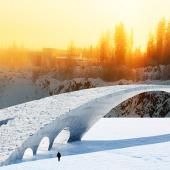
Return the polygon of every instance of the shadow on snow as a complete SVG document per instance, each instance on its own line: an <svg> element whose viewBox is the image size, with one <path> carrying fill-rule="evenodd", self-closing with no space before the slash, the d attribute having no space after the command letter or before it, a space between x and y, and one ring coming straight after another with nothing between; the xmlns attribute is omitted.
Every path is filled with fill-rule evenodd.
<svg viewBox="0 0 170 170"><path fill-rule="evenodd" d="M57 152L60 151L63 157L64 156L75 155L89 153L97 152L102 151L119 149L131 147L154 144L168 142L170 141L170 134L166 134L164 135L152 136L146 137L134 138L130 139L114 140L95 140L97 141L90 140L86 140L75 142L70 143L61 145L62 144L55 145L51 151L48 151L41 154L39 154L30 159L26 160L24 160L21 162L37 160L42 159L52 158L56 157ZM18 163L22 161L19 161L15 163Z"/></svg>
<svg viewBox="0 0 170 170"><path fill-rule="evenodd" d="M63 151L63 155L65 156L69 155L82 154L96 152L108 150L120 149L125 148L138 146L154 144L168 142L170 141L170 134L166 134L166 135L153 136L147 137L134 138L130 139L114 140L95 140L97 141L86 140L79 142L74 142L66 145L61 151Z"/></svg>

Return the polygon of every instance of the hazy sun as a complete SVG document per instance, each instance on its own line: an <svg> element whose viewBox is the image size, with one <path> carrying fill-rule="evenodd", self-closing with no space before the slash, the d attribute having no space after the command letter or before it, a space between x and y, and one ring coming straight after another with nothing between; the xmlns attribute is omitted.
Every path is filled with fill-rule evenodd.
<svg viewBox="0 0 170 170"><path fill-rule="evenodd" d="M14 42L20 45L33 48L50 47L60 48L67 47L68 43L73 39L78 46L81 46L95 44L102 31L106 31L109 29L114 29L115 24L122 22L126 25L129 30L133 28L137 44L144 44L148 36L148 32L153 28L162 17L170 17L169 9L170 9L170 0L70 0L24 0L17 0L13 1L9 0L4 1L0 1L0 46L9 46Z"/></svg>

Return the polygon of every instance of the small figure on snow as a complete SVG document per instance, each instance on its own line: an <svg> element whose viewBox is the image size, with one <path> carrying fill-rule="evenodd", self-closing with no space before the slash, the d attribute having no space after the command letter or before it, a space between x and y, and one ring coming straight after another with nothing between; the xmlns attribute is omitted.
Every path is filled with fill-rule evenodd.
<svg viewBox="0 0 170 170"><path fill-rule="evenodd" d="M61 153L59 151L57 154L58 162L59 162L61 157Z"/></svg>

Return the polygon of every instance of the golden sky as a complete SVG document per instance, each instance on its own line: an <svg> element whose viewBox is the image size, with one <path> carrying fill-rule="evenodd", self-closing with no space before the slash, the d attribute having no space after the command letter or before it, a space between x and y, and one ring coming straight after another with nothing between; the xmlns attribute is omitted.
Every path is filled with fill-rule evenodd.
<svg viewBox="0 0 170 170"><path fill-rule="evenodd" d="M70 41L74 41L77 46L84 46L92 44L96 44L102 32L113 29L116 23L123 22L129 30L133 28L136 44L143 46L149 31L152 31L155 27L157 22L163 17L170 19L170 0L0 0L0 46L8 46L14 43L20 46L22 45L29 48L39 48L44 47L65 48Z"/></svg>

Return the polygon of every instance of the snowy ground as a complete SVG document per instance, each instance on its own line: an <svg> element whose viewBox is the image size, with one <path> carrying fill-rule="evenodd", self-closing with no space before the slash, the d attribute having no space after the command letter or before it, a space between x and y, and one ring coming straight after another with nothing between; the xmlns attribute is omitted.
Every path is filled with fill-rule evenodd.
<svg viewBox="0 0 170 170"><path fill-rule="evenodd" d="M59 147L55 145L51 152L39 151L37 156L31 159L40 159L42 160L24 162L17 164L4 167L1 167L0 170L88 170L92 170L96 169L101 170L114 170L112 169L121 170L169 170L170 168L170 119L101 119L84 137L82 141L68 144ZM61 162L58 163L56 158L49 158L55 156L58 150L62 153L63 157L62 156Z"/></svg>

